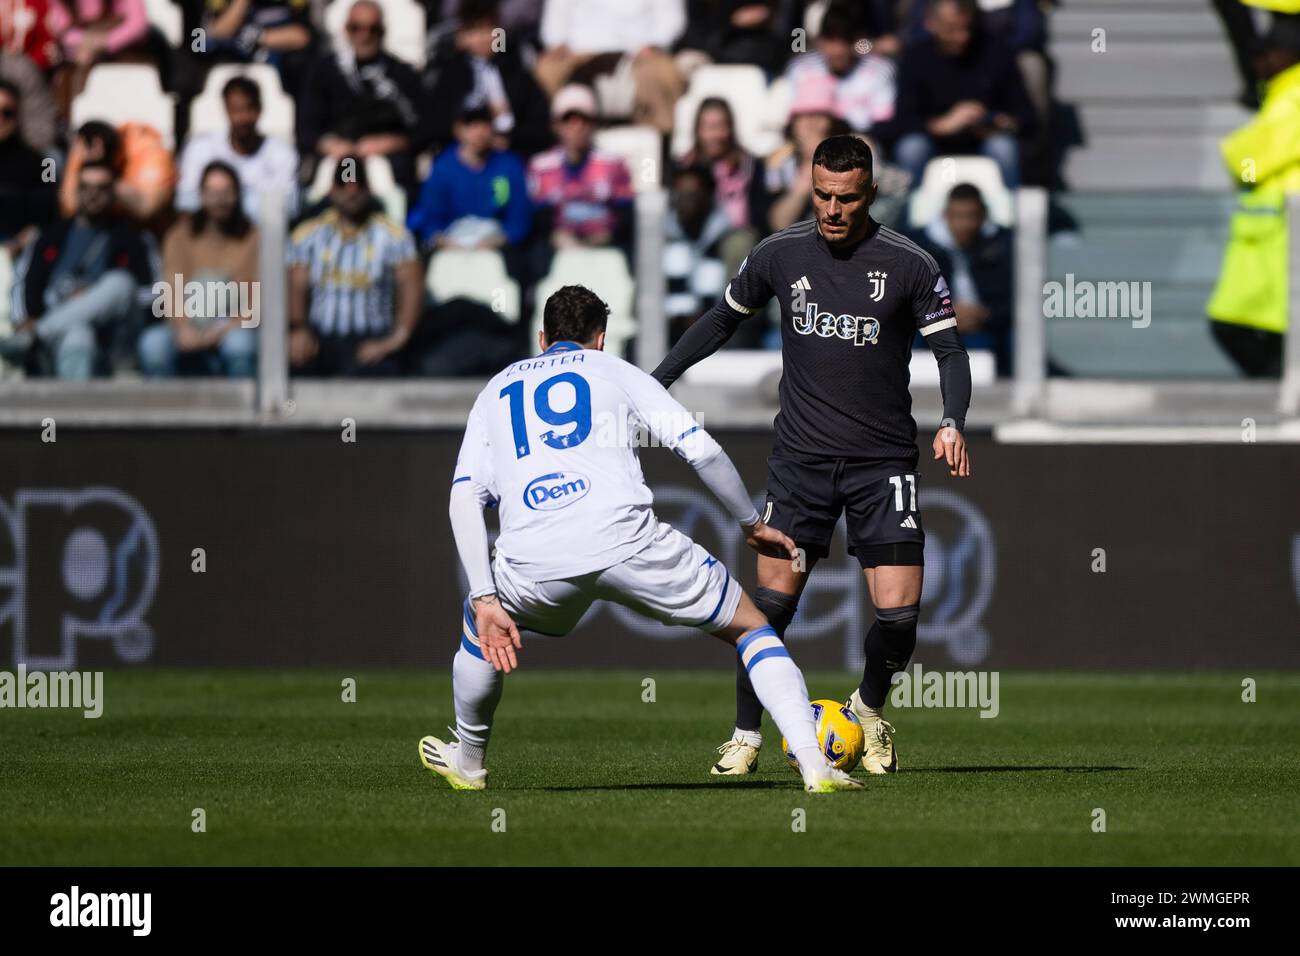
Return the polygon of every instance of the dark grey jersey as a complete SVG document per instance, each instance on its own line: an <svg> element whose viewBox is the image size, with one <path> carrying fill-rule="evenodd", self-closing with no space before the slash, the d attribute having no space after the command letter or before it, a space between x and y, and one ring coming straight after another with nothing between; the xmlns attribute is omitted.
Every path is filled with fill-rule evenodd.
<svg viewBox="0 0 1300 956"><path fill-rule="evenodd" d="M763 309L774 295L780 303L783 365L780 393L781 410L775 421L778 451L813 457L916 458L916 426L911 414L909 362L914 338L919 330L939 358L944 380L945 414L963 427L970 394L969 365L958 334L949 290L934 258L910 240L873 221L866 237L849 249L838 248L824 241L813 219L792 225L757 244L727 287L723 301L692 327L654 375L669 384L685 369L716 349L742 318ZM714 345L717 334L719 325L731 326Z"/></svg>

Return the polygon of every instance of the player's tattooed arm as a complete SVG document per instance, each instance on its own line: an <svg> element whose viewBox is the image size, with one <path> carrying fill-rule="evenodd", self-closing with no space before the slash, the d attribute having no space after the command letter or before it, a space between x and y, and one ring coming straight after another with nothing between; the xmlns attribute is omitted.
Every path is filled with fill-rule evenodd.
<svg viewBox="0 0 1300 956"><path fill-rule="evenodd" d="M517 650L522 649L521 638L516 625L502 606L496 594L490 593L477 596L472 599L480 647L486 660L497 670L506 673L518 668Z"/></svg>

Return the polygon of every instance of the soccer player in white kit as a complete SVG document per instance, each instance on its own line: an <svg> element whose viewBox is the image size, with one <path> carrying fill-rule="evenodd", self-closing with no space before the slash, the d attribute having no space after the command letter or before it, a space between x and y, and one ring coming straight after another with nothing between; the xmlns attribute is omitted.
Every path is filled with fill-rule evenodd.
<svg viewBox="0 0 1300 956"><path fill-rule="evenodd" d="M453 480L449 509L455 542L469 581L460 646L452 663L456 741L427 736L418 743L421 763L457 789L482 790L486 783L485 754L505 675L517 667L521 629L554 636L568 634L596 599L615 601L666 624L696 626L735 646L759 697L795 753L807 791L861 790L863 784L830 766L820 747L803 676L767 621L722 565L694 541L656 518L636 453L641 429L686 460L741 525L748 544L762 553L792 556L793 542L761 520L732 462L722 449L652 377L627 362L603 352L608 306L584 286L561 288L547 300L539 341L543 354L511 364L488 383L471 409ZM500 530L494 559L490 560L483 506L499 505Z"/></svg>

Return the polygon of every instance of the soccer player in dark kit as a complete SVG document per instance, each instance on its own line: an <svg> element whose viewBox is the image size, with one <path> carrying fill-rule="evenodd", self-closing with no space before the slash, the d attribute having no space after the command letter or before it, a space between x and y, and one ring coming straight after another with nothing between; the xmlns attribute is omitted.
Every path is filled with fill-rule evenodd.
<svg viewBox="0 0 1300 956"><path fill-rule="evenodd" d="M868 212L876 194L871 151L862 139L847 135L826 138L814 152L812 181L815 218L796 223L756 244L716 305L691 326L652 375L666 386L721 346L745 318L763 309L774 294L780 297L783 367L763 520L793 538L804 560L758 557L756 602L782 639L815 562L826 555L840 513L846 514L848 549L861 563L876 616L864 642L865 665L861 683L846 702L865 729L864 769L875 775L897 771L898 758L883 708L893 674L906 666L915 647L923 576L923 527L917 507L917 429L911 411L909 359L918 330L938 359L945 416L931 446L936 460L945 459L952 477L970 476L969 458L962 432L971 394L969 359L959 336L949 290L935 260L914 243L873 220ZM743 668L737 670L737 715L734 736L720 748L714 774L748 774L757 767L762 710Z"/></svg>

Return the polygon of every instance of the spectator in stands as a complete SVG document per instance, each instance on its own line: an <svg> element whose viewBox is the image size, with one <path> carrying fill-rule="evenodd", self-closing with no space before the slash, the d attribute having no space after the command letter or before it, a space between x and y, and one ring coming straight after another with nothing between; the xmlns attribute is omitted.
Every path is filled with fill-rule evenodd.
<svg viewBox="0 0 1300 956"><path fill-rule="evenodd" d="M48 71L60 61L62 54L48 21L52 0L0 0L0 53L22 55L41 71Z"/></svg>
<svg viewBox="0 0 1300 956"><path fill-rule="evenodd" d="M812 157L818 144L829 136L848 133L848 127L840 114L834 78L823 74L813 73L801 79L792 90L792 98L786 130L786 143L767 158L765 176L767 189L771 197L767 226L770 232L780 231L796 222L813 217L812 196Z"/></svg>
<svg viewBox="0 0 1300 956"><path fill-rule="evenodd" d="M119 210L139 224L151 223L170 206L176 181L175 166L171 152L164 146L160 132L149 125L133 121L125 123L117 130L104 121L92 120L82 125L72 142L60 190L60 205L65 216L71 215L81 201L78 171L85 162L106 161L116 170L116 199Z"/></svg>
<svg viewBox="0 0 1300 956"><path fill-rule="evenodd" d="M1012 52L1025 90L1034 112L1033 138L1024 145L1033 147L1023 159L1027 164L1031 159L1036 167L1033 181L1046 183L1050 175L1046 166L1050 158L1050 73L1047 55L1047 26L1046 15L1040 0L981 0L979 17L980 27L988 36L997 38ZM926 2L918 0L912 6L909 42L924 40L927 34L925 23Z"/></svg>
<svg viewBox="0 0 1300 956"><path fill-rule="evenodd" d="M332 208L294 229L289 257L288 309L290 364L295 373L316 376L390 376L399 372L398 353L406 346L419 321L424 293L421 263L412 238L402 225L373 209L364 163L360 157L344 157L337 168L331 193Z"/></svg>
<svg viewBox="0 0 1300 956"><path fill-rule="evenodd" d="M982 195L976 186L964 182L953 187L947 198L943 213L912 238L935 258L948 282L959 331L968 349L984 349L994 352L998 376L1011 376L1011 347L1014 249L1012 232L991 221Z"/></svg>
<svg viewBox="0 0 1300 956"><path fill-rule="evenodd" d="M45 26L57 40L61 53L61 67L56 80L61 106L66 116L72 100L83 89L90 69L98 62L113 60L148 60L146 42L148 23L143 0L50 0Z"/></svg>
<svg viewBox="0 0 1300 956"><path fill-rule="evenodd" d="M585 83L610 94L602 94L603 114L630 115L634 122L652 126L666 136L673 128L673 106L685 89L685 82L668 51L683 31L685 22L685 0L546 0L541 27L541 38L545 48L535 63L538 80L550 96L568 83ZM626 109L614 100L628 101L630 108Z"/></svg>
<svg viewBox="0 0 1300 956"><path fill-rule="evenodd" d="M790 37L776 33L772 0L692 0L688 5L687 28L677 46L678 50L699 51L706 61L718 64L753 64L762 68L769 81L784 69L791 52Z"/></svg>
<svg viewBox="0 0 1300 956"><path fill-rule="evenodd" d="M1034 117L1013 55L1004 43L980 30L979 10L974 0L928 0L925 23L929 36L905 48L900 66L896 132L901 134L895 148L895 158L918 182L926 164L937 154L981 154L996 160L1007 187L1014 189L1020 184L1019 136L1033 129Z"/></svg>
<svg viewBox="0 0 1300 956"><path fill-rule="evenodd" d="M182 217L169 230L164 241L162 283L170 288L165 296L155 296L155 303L165 301L170 307L164 311L164 320L144 330L137 347L142 371L151 378L178 374L211 374L250 378L256 371L259 271L257 230L243 210L239 172L223 160L211 161L200 174L200 209ZM199 283L204 292L201 302L186 289L190 283Z"/></svg>
<svg viewBox="0 0 1300 956"><path fill-rule="evenodd" d="M1276 16L1256 58L1256 70L1264 85L1260 112L1244 126L1225 137L1220 147L1227 171L1240 190L1238 210L1235 214L1217 286L1207 306L1214 338L1247 377L1278 377L1281 373L1284 338L1288 328L1288 225L1285 205L1287 193L1300 192L1300 98L1300 16Z"/></svg>
<svg viewBox="0 0 1300 956"><path fill-rule="evenodd" d="M665 243L663 259L666 285L665 312L669 322L670 337L673 342L721 297L730 274L722 258L722 243L733 231L731 220L716 200L713 175L707 165L678 166L671 175L670 207L665 220ZM744 328L740 331L761 335L761 322L754 321L752 329Z"/></svg>
<svg viewBox="0 0 1300 956"><path fill-rule="evenodd" d="M862 52L867 49L865 31L860 13L842 1L831 4L822 19L814 51L796 57L787 68L786 75L792 89L814 76L828 76L834 80L836 101L839 114L856 132L866 132L894 118L896 97L895 70L892 61L874 52Z"/></svg>
<svg viewBox="0 0 1300 956"><path fill-rule="evenodd" d="M265 136L257 130L262 108L260 86L249 77L235 76L224 85L222 94L229 125L227 131L216 131L191 139L182 153L180 179L176 202L178 210L190 212L200 209L200 182L212 162L219 161L234 168L239 175L244 214L254 222L258 220L261 194L271 192L285 197L287 215L292 218L298 210L298 155L291 146L275 138Z"/></svg>
<svg viewBox="0 0 1300 956"><path fill-rule="evenodd" d="M321 156L335 161L348 154L364 158L381 155L390 162L395 180L410 193L416 186L415 156L428 145L432 134L428 97L415 70L382 49L385 28L382 8L372 0L359 0L351 6L346 20L347 46L316 61L301 95L297 120L299 147L304 156Z"/></svg>
<svg viewBox="0 0 1300 956"><path fill-rule="evenodd" d="M695 118L693 146L682 159L682 165L706 165L712 174L714 199L727 217L732 229L721 245L721 254L729 274L735 274L753 246L766 231L769 196L762 164L738 144L733 114L727 101L719 97L709 97L700 102Z"/></svg>
<svg viewBox="0 0 1300 956"><path fill-rule="evenodd" d="M133 331L139 315L139 292L154 282L155 266L146 237L131 224L113 213L115 170L103 159L84 162L78 173L78 207L75 216L44 227L17 264L14 296L16 331L0 341L0 357L32 367L33 352L40 346L52 353L55 373L61 379L84 380L107 372L114 342Z"/></svg>
<svg viewBox="0 0 1300 956"><path fill-rule="evenodd" d="M0 50L0 78L12 84L17 91L20 99L19 123L26 143L38 152L47 153L54 147L56 138L60 133L58 109L49 86L40 68L24 54ZM0 24L4 17L3 6L6 0L0 0Z"/></svg>
<svg viewBox="0 0 1300 956"><path fill-rule="evenodd" d="M495 148L512 150L524 157L529 157L552 145L554 138L547 122L548 109L546 95L521 60L517 44L494 44L495 31L501 28L496 0L465 0L460 6L459 22L454 31L450 48L429 65L428 71L434 140L440 147L452 141L451 127L457 109L467 102L476 107L486 107L492 115Z"/></svg>
<svg viewBox="0 0 1300 956"><path fill-rule="evenodd" d="M418 202L409 212L407 225L425 248L517 248L529 237L531 210L522 161L512 152L493 149L492 114L484 107L473 107L463 110L453 126L456 143L440 152L421 190Z"/></svg>
<svg viewBox="0 0 1300 956"><path fill-rule="evenodd" d="M311 0L208 0L203 21L207 55L221 61L269 63L277 68L284 89L291 96L297 95L304 75L311 62L314 36L309 15Z"/></svg>
<svg viewBox="0 0 1300 956"><path fill-rule="evenodd" d="M21 97L18 88L7 80L0 79L0 247L13 256L35 237L40 227L54 220L58 212L52 165L47 167L45 159L25 141L20 125Z"/></svg>
<svg viewBox="0 0 1300 956"><path fill-rule="evenodd" d="M535 259L533 275L544 275L549 266L550 253L559 248L617 245L630 255L634 196L627 167L622 158L593 148L596 108L595 96L588 86L570 85L558 91L551 108L559 146L535 156L528 166L528 190L536 215L534 228L540 253Z"/></svg>

